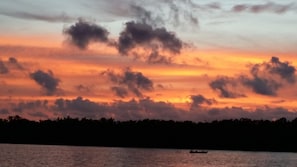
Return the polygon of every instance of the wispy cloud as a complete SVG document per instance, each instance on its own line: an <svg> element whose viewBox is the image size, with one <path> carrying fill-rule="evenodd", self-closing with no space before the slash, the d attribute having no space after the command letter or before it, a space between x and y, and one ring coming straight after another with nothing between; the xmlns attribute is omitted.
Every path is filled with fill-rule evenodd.
<svg viewBox="0 0 297 167"><path fill-rule="evenodd" d="M248 12L255 13L270 12L280 14L285 13L289 11L295 10L297 9L295 5L295 3L283 4L279 4L272 2L265 2L267 3L259 4L238 4L234 6L233 5L232 11L235 12Z"/></svg>
<svg viewBox="0 0 297 167"><path fill-rule="evenodd" d="M74 21L76 18L69 16L68 15L64 13L58 14L53 14L37 13L33 13L22 11L2 11L1 13L0 11L0 15L3 15L16 18L32 20L35 20L49 22L62 22L60 23L70 22Z"/></svg>

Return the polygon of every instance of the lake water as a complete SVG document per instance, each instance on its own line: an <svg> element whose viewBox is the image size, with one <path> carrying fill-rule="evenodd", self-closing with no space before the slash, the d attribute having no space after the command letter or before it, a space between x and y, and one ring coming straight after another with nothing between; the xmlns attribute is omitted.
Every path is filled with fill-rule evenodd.
<svg viewBox="0 0 297 167"><path fill-rule="evenodd" d="M166 149L152 149L128 148L89 147L61 146L29 145L0 144L0 167L297 167L297 153L260 152L227 151L217 151L211 150L206 154L190 154L188 150Z"/></svg>

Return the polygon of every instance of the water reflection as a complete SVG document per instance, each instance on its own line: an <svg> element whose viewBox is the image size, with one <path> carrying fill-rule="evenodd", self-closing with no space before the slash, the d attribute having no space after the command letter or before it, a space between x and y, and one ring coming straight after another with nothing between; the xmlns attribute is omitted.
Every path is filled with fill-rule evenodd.
<svg viewBox="0 0 297 167"><path fill-rule="evenodd" d="M25 167L29 166L64 167L131 167L135 166L140 167L159 167L163 166L174 167L226 167L234 166L247 167L254 166L269 167L273 166L286 167L296 167L297 158L296 153L280 153L258 152L225 151L210 151L206 154L191 154L187 150L165 149L151 149L129 148L116 148L92 147L53 146L27 145L0 144L0 166L3 167Z"/></svg>

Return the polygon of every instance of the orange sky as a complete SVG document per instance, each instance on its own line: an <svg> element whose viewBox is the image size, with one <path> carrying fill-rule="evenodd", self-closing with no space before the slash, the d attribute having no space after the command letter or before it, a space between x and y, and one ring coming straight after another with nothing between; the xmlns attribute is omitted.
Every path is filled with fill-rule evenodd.
<svg viewBox="0 0 297 167"><path fill-rule="evenodd" d="M103 10L98 13L78 12L82 18L74 12L76 8L83 8L79 3L68 9L58 9L66 13L69 18L62 18L47 10L43 13L33 10L31 15L19 15L23 9L13 8L11 4L7 2L0 5L0 20L4 23L0 31L0 119L12 115L17 114L34 119L42 119L71 114L78 117L89 116L84 112L91 111L94 117L107 116L114 116L119 119L125 119L125 115L134 115L136 119L147 117L165 119L173 118L198 120L203 117L212 120L218 118L233 118L241 115L253 118L272 118L284 116L293 117L297 110L296 77L296 33L293 29L297 16L289 8L283 13L279 13L275 10L287 3L260 4L256 1L252 1L248 4L220 2L218 8L212 8L207 2L203 3L195 2L200 6L199 10L187 3L178 5L178 1L171 2L179 7L179 12L173 18L171 6L165 2L159 4L168 10L151 12L157 7L151 4L144 5L136 2L136 6L142 7L138 11L131 5L118 2L128 10L117 8L117 13L112 10ZM244 5L248 8L244 11L235 11L233 7L237 5ZM103 1L101 5L108 9L116 8L110 3ZM259 12L255 12L251 9L258 6L262 7ZM71 33L75 29L82 25L82 31ZM120 47L126 48L127 53L121 52ZM98 18L99 13L104 14L105 18ZM24 8L29 9L30 5L24 3ZM218 115L212 116L215 110L219 111ZM89 7L96 1L90 1ZM146 112L148 115L138 116ZM44 7L41 3L36 6ZM94 33L94 29L99 32ZM131 32L136 29L136 33Z"/></svg>

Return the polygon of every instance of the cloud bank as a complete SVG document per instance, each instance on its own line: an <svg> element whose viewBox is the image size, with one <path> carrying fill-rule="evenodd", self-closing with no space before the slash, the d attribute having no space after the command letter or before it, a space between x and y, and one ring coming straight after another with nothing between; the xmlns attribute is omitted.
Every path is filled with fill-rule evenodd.
<svg viewBox="0 0 297 167"><path fill-rule="evenodd" d="M0 108L0 115L27 115L34 116L40 119L47 119L51 117L50 115L54 115L57 117L64 117L69 116L77 118L87 118L98 119L103 117L108 118L113 118L116 120L133 120L154 119L169 120L184 121L188 120L195 121L208 121L228 119L234 119L247 118L257 120L263 119L270 120L275 120L284 117L290 120L297 118L297 111L290 111L282 107L273 108L266 106L253 110L249 110L239 107L211 108L209 109L199 106L204 103L208 105L214 103L214 99L208 99L200 95L191 96L192 100L191 106L197 105L200 107L190 107L189 110L177 108L172 103L160 101L155 101L149 98L146 98L137 100L133 99L126 101L120 100L108 103L98 103L82 97L79 97L72 99L59 98L54 101L54 104L50 104L45 100L22 102L18 104L11 104L12 108Z"/></svg>

